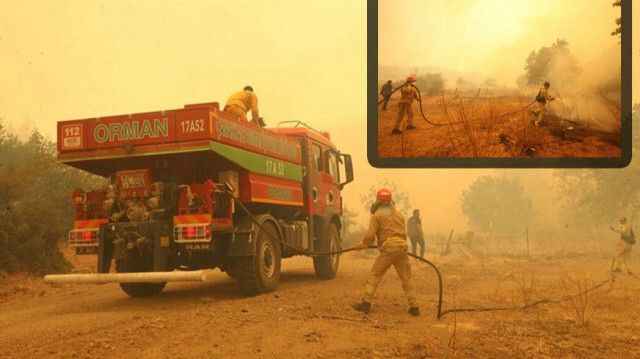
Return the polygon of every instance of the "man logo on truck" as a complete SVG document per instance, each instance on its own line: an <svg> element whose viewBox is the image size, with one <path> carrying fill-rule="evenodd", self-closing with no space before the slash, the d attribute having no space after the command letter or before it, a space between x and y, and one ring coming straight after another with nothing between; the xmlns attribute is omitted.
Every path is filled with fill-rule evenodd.
<svg viewBox="0 0 640 359"><path fill-rule="evenodd" d="M169 135L169 122L167 118L161 119L154 119L153 124L148 119L141 122L128 122L120 123L100 124L95 127L94 132L94 140L98 143L133 140L146 138L156 138L161 136L165 137ZM140 128L140 123L143 126Z"/></svg>

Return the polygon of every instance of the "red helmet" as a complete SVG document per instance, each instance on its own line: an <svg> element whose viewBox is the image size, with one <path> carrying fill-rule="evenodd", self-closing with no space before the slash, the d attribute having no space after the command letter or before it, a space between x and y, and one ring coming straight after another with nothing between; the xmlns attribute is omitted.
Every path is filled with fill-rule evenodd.
<svg viewBox="0 0 640 359"><path fill-rule="evenodd" d="M416 80L413 76L409 76L407 79L407 82L416 82Z"/></svg>
<svg viewBox="0 0 640 359"><path fill-rule="evenodd" d="M376 198L377 200L392 201L392 195L390 190L385 188L381 188L377 193Z"/></svg>

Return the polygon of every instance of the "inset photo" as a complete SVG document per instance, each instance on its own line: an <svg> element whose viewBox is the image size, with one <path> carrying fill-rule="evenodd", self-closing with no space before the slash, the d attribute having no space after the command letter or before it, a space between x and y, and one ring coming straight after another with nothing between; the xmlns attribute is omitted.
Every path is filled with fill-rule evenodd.
<svg viewBox="0 0 640 359"><path fill-rule="evenodd" d="M452 2L439 0L379 0L377 10L377 50L369 49L369 161L376 167L623 167L630 161L631 121L630 91L624 94L623 88L631 85L631 62L624 49L630 47L630 19L622 19L622 2L602 1L578 7L575 1L563 0L546 3L503 0L469 0Z"/></svg>

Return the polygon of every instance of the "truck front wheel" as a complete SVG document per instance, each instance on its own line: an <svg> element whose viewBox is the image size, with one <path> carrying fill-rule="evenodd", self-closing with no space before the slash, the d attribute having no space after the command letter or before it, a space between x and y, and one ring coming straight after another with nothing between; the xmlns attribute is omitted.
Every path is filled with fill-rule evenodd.
<svg viewBox="0 0 640 359"><path fill-rule="evenodd" d="M335 277L338 271L340 256L339 254L319 256L313 258L315 273L320 278L327 279L331 279ZM325 237L321 241L319 247L319 252L334 252L340 250L340 238L337 226L333 223L329 223Z"/></svg>
<svg viewBox="0 0 640 359"><path fill-rule="evenodd" d="M262 227L258 232L256 242L256 252L251 256L244 256L235 258L237 278L240 286L241 292L245 295L250 296L273 291L279 282L281 265L281 249L280 244L273 237L278 237L276 229L271 222L263 222Z"/></svg>
<svg viewBox="0 0 640 359"><path fill-rule="evenodd" d="M147 272L151 270L152 266L151 259L153 258L149 255L142 257L128 258L116 259L115 263L116 265L116 271L120 273L141 272ZM159 283L120 283L121 289L127 294L132 297L150 296L158 293L162 291L166 284L166 282Z"/></svg>

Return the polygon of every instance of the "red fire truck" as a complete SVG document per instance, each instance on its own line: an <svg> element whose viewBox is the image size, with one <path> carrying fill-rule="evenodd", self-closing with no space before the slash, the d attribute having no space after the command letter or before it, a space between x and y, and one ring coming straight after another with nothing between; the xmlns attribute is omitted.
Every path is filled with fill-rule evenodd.
<svg viewBox="0 0 640 359"><path fill-rule="evenodd" d="M303 254L312 255L316 275L322 278L333 278L338 271L339 255L313 255L339 250L341 241L342 187L353 180L351 156L339 152L326 133L317 131L298 121L288 121L275 128L265 129L221 111L218 102L188 105L179 109L58 122L58 158L61 163L107 178L102 188L91 190L76 190L72 196L75 207L75 226L69 233L69 244L75 248L77 254L97 254L97 273L82 275L50 275L44 278L49 282L102 283L116 281L129 296L144 296L160 292L168 281L203 280L203 270L217 268L237 279L242 294L251 295L274 290L279 282L282 258ZM110 273L114 261L116 273Z"/></svg>

